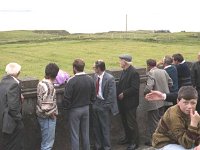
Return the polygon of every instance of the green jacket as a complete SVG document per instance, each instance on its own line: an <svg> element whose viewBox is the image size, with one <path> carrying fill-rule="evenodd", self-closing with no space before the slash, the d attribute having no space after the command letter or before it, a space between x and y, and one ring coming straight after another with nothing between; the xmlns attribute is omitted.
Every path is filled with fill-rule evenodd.
<svg viewBox="0 0 200 150"><path fill-rule="evenodd" d="M190 126L190 117L182 112L177 104L174 106L173 106L167 110L161 119L155 132L153 135L152 139L152 143L153 147L157 148L161 148L169 144L177 144L181 145L185 148L187 149L192 148L200 144L200 124L198 124L198 127L199 128Z"/></svg>

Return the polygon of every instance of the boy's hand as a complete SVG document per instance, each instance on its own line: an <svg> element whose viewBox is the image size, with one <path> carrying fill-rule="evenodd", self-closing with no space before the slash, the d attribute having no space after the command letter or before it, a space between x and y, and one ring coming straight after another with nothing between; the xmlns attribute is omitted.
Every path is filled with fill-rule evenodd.
<svg viewBox="0 0 200 150"><path fill-rule="evenodd" d="M190 125L194 127L197 127L199 122L200 122L200 116L197 111L193 111L191 108L190 113L191 121Z"/></svg>

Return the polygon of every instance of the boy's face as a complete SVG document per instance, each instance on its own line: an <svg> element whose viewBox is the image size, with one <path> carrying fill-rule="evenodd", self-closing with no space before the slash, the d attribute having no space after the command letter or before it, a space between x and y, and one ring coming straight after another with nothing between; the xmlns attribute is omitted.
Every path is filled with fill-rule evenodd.
<svg viewBox="0 0 200 150"><path fill-rule="evenodd" d="M182 112L188 115L190 114L190 110L192 110L194 112L196 108L197 103L197 99L186 100L182 98L180 101L178 100L177 99L177 103L180 108Z"/></svg>

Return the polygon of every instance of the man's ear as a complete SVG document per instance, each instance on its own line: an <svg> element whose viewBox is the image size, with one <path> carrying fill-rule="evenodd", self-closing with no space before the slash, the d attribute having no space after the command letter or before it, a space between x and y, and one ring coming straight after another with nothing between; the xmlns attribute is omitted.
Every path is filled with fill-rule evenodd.
<svg viewBox="0 0 200 150"><path fill-rule="evenodd" d="M177 104L178 104L180 100L177 99Z"/></svg>

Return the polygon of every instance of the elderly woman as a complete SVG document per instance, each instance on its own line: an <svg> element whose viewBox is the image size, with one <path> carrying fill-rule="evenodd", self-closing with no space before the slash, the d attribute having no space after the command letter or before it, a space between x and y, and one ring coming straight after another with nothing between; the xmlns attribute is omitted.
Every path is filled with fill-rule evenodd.
<svg viewBox="0 0 200 150"><path fill-rule="evenodd" d="M22 121L21 106L21 88L19 82L18 77L20 73L21 67L19 64L15 63L9 63L6 67L5 72L6 70L7 75L3 77L3 78L0 83L0 129L2 132L3 139L2 146L4 150L22 150L24 149L23 144L23 136L24 138L23 130L24 126Z"/></svg>

